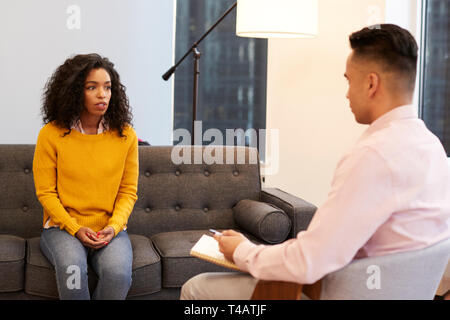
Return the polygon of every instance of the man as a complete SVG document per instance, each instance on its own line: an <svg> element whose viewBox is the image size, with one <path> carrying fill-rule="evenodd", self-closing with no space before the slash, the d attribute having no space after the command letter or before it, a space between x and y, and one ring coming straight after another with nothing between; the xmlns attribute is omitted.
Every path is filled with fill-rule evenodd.
<svg viewBox="0 0 450 320"><path fill-rule="evenodd" d="M281 244L269 246L253 244L238 232L228 230L216 238L224 255L250 274L217 273L201 274L188 281L182 288L181 299L250 299L258 279L284 281L311 284L332 272L342 268L355 259L424 248L450 237L450 177L446 154L438 138L431 133L417 116L416 109L412 104L417 64L417 44L409 32L395 25L384 24L363 29L350 35L351 52L347 60L345 75L349 84L347 95L351 109L358 123L370 125L362 135L356 144L338 163L327 200L316 212L307 230L298 233L297 237Z"/></svg>

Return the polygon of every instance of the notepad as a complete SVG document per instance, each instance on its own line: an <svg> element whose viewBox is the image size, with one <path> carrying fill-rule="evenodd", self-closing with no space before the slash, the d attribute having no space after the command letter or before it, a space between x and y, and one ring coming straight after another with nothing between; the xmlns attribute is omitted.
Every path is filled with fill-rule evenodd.
<svg viewBox="0 0 450 320"><path fill-rule="evenodd" d="M231 261L227 260L224 256L219 250L219 246L217 241L213 237L206 235L202 235L198 242L193 246L190 252L190 255L207 261L212 263L232 269L240 271L240 269Z"/></svg>

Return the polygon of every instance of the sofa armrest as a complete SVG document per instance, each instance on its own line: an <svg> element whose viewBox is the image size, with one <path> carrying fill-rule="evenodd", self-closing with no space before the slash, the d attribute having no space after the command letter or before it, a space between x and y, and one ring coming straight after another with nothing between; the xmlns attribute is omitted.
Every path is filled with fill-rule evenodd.
<svg viewBox="0 0 450 320"><path fill-rule="evenodd" d="M317 208L316 206L300 198L276 188L265 188L261 190L260 201L273 204L284 211L289 217L292 223L291 231L289 237L292 238L296 237L298 232L306 230Z"/></svg>

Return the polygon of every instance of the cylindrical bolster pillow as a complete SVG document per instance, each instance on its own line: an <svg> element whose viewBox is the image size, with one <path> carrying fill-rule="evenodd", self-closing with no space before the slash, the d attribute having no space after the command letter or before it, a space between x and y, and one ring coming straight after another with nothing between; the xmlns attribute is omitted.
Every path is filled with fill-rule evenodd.
<svg viewBox="0 0 450 320"><path fill-rule="evenodd" d="M235 222L241 228L255 236L269 243L279 243L285 240L290 232L291 222L289 218L285 212L272 204L251 200L244 199L244 200L239 201L233 209Z"/></svg>

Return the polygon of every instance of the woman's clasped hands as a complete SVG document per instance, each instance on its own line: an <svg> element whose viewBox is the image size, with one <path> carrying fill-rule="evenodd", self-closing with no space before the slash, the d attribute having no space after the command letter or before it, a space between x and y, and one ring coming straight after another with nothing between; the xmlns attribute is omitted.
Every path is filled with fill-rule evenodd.
<svg viewBox="0 0 450 320"><path fill-rule="evenodd" d="M79 239L82 244L87 247L97 250L102 248L107 245L111 241L115 234L114 230L110 225L101 230L97 233L91 229L87 227L82 227L77 231L75 235L77 239Z"/></svg>

